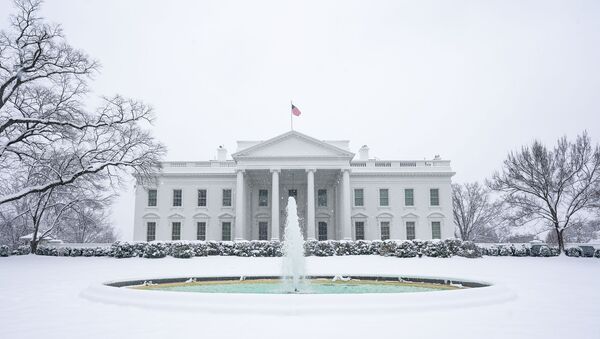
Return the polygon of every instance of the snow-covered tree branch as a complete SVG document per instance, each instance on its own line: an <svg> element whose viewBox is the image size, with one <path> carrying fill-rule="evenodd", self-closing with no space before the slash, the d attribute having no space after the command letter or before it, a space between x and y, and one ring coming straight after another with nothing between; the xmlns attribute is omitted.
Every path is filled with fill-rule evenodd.
<svg viewBox="0 0 600 339"><path fill-rule="evenodd" d="M97 69L98 63L92 60L84 53L71 47L65 40L60 26L47 24L39 15L40 0L15 0L17 13L11 17L9 28L0 34L0 174L0 205L23 198L28 195L42 193L60 186L72 184L86 176L102 173L108 174L111 181L117 181L124 172L134 172L137 176L146 177L156 171L159 159L164 153L164 147L145 130L147 123L152 122L152 109L143 103L117 95L103 98L102 106L90 113L83 104L87 94L87 82ZM33 177L18 172L35 170L35 183L17 179Z"/></svg>

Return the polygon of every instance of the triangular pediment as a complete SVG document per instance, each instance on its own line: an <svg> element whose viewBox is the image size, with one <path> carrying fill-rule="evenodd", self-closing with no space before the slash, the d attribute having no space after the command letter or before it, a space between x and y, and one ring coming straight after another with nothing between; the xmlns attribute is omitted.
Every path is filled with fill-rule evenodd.
<svg viewBox="0 0 600 339"><path fill-rule="evenodd" d="M351 158L355 155L347 150L335 146L323 141L311 137L296 131L291 131L271 139L255 144L255 145L232 154L233 159L254 157L259 158L270 158L274 157L291 158L297 157L324 158L328 157L347 158Z"/></svg>

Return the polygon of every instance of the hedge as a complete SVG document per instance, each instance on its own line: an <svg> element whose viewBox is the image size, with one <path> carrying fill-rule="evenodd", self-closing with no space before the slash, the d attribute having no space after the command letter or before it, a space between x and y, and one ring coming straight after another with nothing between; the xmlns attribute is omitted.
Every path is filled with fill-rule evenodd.
<svg viewBox="0 0 600 339"><path fill-rule="evenodd" d="M544 244L530 246L509 244L483 247L468 241L463 241L456 239L444 240L401 240L369 241L365 240L351 241L340 240L316 241L304 241L305 256L319 256L376 255L391 257L408 258L425 256L443 258L458 256L468 258L478 258L482 256L548 257L559 255L558 249L549 247ZM54 247L39 246L35 254L48 256L93 257L106 256L120 258L142 257L147 258L162 258L169 256L177 258L185 258L209 256L270 257L277 257L282 256L282 243L278 241L241 241L237 242L219 241L129 242L118 241L107 247L88 248ZM12 252L8 246L0 246L0 256L29 254L29 246L22 246ZM567 248L566 255L576 257L583 256L580 247ZM600 258L600 248L592 253L595 258Z"/></svg>

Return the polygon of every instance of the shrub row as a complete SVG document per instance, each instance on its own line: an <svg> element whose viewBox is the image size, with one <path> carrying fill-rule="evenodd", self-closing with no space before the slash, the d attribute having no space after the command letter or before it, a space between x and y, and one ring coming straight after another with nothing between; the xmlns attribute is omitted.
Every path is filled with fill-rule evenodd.
<svg viewBox="0 0 600 339"><path fill-rule="evenodd" d="M368 241L364 240L352 241L306 241L304 245L306 256L313 256L378 255L405 258L425 256L443 258L458 256L469 258L477 258L483 256L513 256L522 257L526 256L543 257L558 256L558 248L552 248L545 245L528 246L524 245L516 246L512 244L483 247L468 241L463 241L456 239L444 240L402 240ZM80 257L105 256L120 258L142 257L147 258L162 258L168 256L179 258L187 258L205 256L275 257L282 256L282 244L278 241L244 241L238 242L216 241L205 241L191 242L181 241L179 242L115 242L109 247L86 248L54 247L39 247L35 253L39 255ZM6 246L0 246L0 256L29 254L29 246L22 246L12 251ZM585 255L577 246L566 250L566 255L576 257ZM600 258L600 248L593 253L595 257Z"/></svg>

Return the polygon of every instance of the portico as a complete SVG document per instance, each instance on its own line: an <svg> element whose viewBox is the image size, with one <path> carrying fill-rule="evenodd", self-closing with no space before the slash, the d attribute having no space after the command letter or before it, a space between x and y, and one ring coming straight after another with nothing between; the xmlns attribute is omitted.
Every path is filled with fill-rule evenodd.
<svg viewBox="0 0 600 339"><path fill-rule="evenodd" d="M343 192L351 190L344 187L343 170L309 168L305 169L259 169L241 170L237 172L235 221L236 239L281 240L285 223L288 197L292 196L296 198L300 225L305 238L313 240L322 239L346 238L351 236L348 229L344 229L340 225L342 220L339 216L344 209L344 204ZM264 232L264 222L268 223L267 235ZM322 229L320 238L318 226Z"/></svg>

